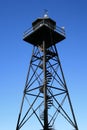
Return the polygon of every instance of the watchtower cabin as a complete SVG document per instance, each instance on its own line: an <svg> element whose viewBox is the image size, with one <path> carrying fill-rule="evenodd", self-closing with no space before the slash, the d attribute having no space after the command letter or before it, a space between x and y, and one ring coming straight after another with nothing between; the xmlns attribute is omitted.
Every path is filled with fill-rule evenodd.
<svg viewBox="0 0 87 130"><path fill-rule="evenodd" d="M47 48L65 39L65 33L64 28L61 28L56 26L56 22L50 18L46 15L45 14L43 18L39 18L35 20L32 24L32 28L31 28L24 32L24 35L23 40L36 46L41 46L44 40L46 44L46 48Z"/></svg>

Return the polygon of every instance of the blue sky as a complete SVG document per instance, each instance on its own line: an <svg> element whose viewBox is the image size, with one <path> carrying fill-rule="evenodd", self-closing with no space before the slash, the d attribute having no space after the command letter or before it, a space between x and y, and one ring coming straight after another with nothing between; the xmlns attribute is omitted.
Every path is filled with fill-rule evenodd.
<svg viewBox="0 0 87 130"><path fill-rule="evenodd" d="M57 45L57 49L58 49L65 77L70 94L77 121L79 129L79 130L83 130L87 129L87 100L86 102L87 96L87 1L85 0L0 0L0 130L15 130L22 97L23 90L25 82L28 66L32 51L32 46L26 43L22 40L23 34L23 33L27 28L31 27L32 21L33 21L38 17L42 17L44 8L48 10L49 17L50 17L55 20L58 26L65 26L66 35L66 39L62 42Z"/></svg>

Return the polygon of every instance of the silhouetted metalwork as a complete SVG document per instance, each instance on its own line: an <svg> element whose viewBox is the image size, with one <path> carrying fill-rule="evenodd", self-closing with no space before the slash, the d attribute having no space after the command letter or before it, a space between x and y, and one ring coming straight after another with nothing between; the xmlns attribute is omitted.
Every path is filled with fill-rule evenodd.
<svg viewBox="0 0 87 130"><path fill-rule="evenodd" d="M56 22L49 18L47 14L43 16L45 17L36 19L32 24L32 28L29 29L24 33L23 40L33 45L33 50L30 62L27 76L24 90L22 102L18 119L16 130L19 130L23 128L30 129L35 125L34 129L49 130L65 129L69 130L71 129L78 130L78 127L76 121L69 94L68 90L64 76L61 64L56 46L56 44L65 39L65 33L64 28L61 28L56 26ZM25 125L28 124L28 127Z"/></svg>

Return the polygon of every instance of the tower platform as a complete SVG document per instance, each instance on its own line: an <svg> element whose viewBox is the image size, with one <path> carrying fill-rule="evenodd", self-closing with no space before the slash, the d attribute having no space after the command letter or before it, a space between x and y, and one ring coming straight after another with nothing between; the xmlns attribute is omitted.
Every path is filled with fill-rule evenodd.
<svg viewBox="0 0 87 130"><path fill-rule="evenodd" d="M38 46L42 45L42 43L44 40L46 44L46 48L47 48L65 39L65 33L64 29L56 26L56 22L51 19L47 17L48 18L39 18L32 23L32 27L26 31L24 32L23 39L25 41L36 46Z"/></svg>

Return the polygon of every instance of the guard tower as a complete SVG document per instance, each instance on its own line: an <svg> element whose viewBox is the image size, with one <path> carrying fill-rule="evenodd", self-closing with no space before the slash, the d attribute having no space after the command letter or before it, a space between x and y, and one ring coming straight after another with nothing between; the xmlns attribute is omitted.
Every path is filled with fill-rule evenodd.
<svg viewBox="0 0 87 130"><path fill-rule="evenodd" d="M60 27L62 28L56 26L56 22L50 18L49 18L47 14L44 14L44 17L36 19L32 24L32 28L31 28L24 32L23 40L28 43L33 45L33 50L29 66L28 72L24 89L23 93L23 97L19 114L17 124L16 130L21 130L19 129L26 130L66 130L78 130L78 128L75 117L73 109L68 90L65 79L58 53L56 46L56 44L64 40L65 38L65 32L64 28Z"/></svg>

